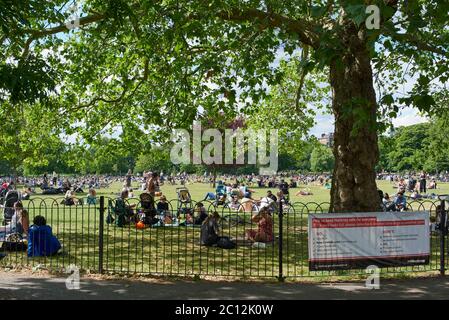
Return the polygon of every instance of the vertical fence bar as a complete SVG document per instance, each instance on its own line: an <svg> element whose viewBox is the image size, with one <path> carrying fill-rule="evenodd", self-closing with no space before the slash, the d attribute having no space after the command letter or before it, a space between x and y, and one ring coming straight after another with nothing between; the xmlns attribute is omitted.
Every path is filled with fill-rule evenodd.
<svg viewBox="0 0 449 320"><path fill-rule="evenodd" d="M279 254L278 258L279 262L279 270L278 279L281 283L282 282L286 279L285 278L283 274L283 205L282 198L280 195L279 204L279 211L278 215L279 221L279 240L278 242L279 248L278 252Z"/></svg>
<svg viewBox="0 0 449 320"><path fill-rule="evenodd" d="M443 275L445 274L445 246L446 226L446 216L445 201L441 199L440 208L440 274Z"/></svg>
<svg viewBox="0 0 449 320"><path fill-rule="evenodd" d="M104 239L104 214L105 210L104 201L104 196L100 196L100 205L99 212L100 210L99 219L99 273L102 274L104 270L103 269L103 265L104 245L103 243Z"/></svg>

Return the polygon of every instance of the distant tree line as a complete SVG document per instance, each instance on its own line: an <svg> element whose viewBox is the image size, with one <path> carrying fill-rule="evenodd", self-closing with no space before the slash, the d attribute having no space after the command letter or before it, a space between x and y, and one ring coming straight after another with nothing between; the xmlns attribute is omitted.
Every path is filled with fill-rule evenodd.
<svg viewBox="0 0 449 320"><path fill-rule="evenodd" d="M410 171L418 171L423 170L434 173L439 172L449 171L449 124L445 119L441 118L427 123L423 123L399 128L387 135L383 135L379 138L380 158L377 168L378 171L403 172Z"/></svg>
<svg viewBox="0 0 449 320"><path fill-rule="evenodd" d="M17 166L17 159L10 161L4 158L0 158L0 175L11 175L15 172L26 175L39 175L45 172L55 172L63 174L124 174L131 168L136 174L148 170L163 172L168 174L180 172L202 174L213 171L212 166L187 164L175 165L170 160L170 150L169 146L161 147L152 147L143 151L134 152L127 149L117 140L104 138L102 146L82 147L78 145L67 144L61 139L57 141L52 137L52 142L39 152L39 159L34 160L28 156ZM382 153L376 171L402 172L424 170L428 172L440 172L449 171L449 129L445 119L439 118L427 123L423 123L394 129L388 133L379 136L379 147ZM334 157L332 153L332 149L319 143L315 137L302 142L302 147L290 152L284 148L280 149L278 161L279 171L317 172L332 172L334 164ZM244 174L257 173L259 168L255 165L245 165L233 167L221 166L217 168L217 173Z"/></svg>

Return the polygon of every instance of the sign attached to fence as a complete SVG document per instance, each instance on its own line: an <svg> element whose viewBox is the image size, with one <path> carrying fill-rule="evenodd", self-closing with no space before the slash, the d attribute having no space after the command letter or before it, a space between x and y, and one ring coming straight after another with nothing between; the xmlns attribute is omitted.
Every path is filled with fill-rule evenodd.
<svg viewBox="0 0 449 320"><path fill-rule="evenodd" d="M335 270L364 268L370 265L375 265L379 267L420 265L429 263L430 249L429 212L382 212L380 213L353 213L309 214L308 226L309 242L309 270Z"/></svg>

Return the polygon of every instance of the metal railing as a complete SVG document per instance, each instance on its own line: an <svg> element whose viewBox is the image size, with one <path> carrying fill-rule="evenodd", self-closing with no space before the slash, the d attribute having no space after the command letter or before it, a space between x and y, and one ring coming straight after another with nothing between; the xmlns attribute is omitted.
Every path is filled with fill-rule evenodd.
<svg viewBox="0 0 449 320"><path fill-rule="evenodd" d="M185 203L174 200L167 202L168 208L163 215L156 214L155 219L160 219L166 216L173 217L172 223L164 223L153 219L152 225L142 229L136 228L138 213L144 211L144 205L137 199L126 200L125 206L130 207L130 213L122 227L111 221L110 216L117 218L116 199L99 197L95 204L86 204L88 199L83 199L76 205L65 205L63 199L43 199L35 198L24 203L24 208L28 211L30 224L37 215L44 216L53 233L62 245L62 250L51 256L29 257L23 247L14 250L4 245L0 250L6 257L0 261L0 266L14 268L19 267L44 268L63 272L69 265L74 265L85 271L93 273L139 274L152 275L229 277L241 279L250 278L276 278L281 281L287 278L319 277L326 279L333 277L366 275L364 270L326 271L310 271L308 264L308 213L328 213L329 203L304 202L276 205L271 211L273 241L255 244L245 239L246 230L258 230L259 226L252 218L253 213L259 211L260 204L254 203L250 211L242 205L233 208L208 201L200 201L207 214L217 211L221 218L219 225L221 236L229 237L238 247L228 250L213 246L200 245L201 225L193 223L182 223L190 212L195 212L202 205L192 200ZM401 274L413 272L439 272L444 275L447 260L445 239L447 235L446 210L444 199L440 201L415 201L408 204L407 211L429 211L432 220L437 220L440 229L430 232L431 256L429 265L404 267L390 267L382 269L382 273Z"/></svg>

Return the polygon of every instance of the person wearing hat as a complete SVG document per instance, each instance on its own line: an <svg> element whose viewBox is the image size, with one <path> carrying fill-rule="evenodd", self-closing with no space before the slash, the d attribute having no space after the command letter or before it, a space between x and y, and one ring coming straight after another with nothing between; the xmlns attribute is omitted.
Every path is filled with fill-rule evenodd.
<svg viewBox="0 0 449 320"><path fill-rule="evenodd" d="M252 200L250 192L245 192L244 196L241 201L241 204L239 210L241 212L252 212L253 210L254 201Z"/></svg>

